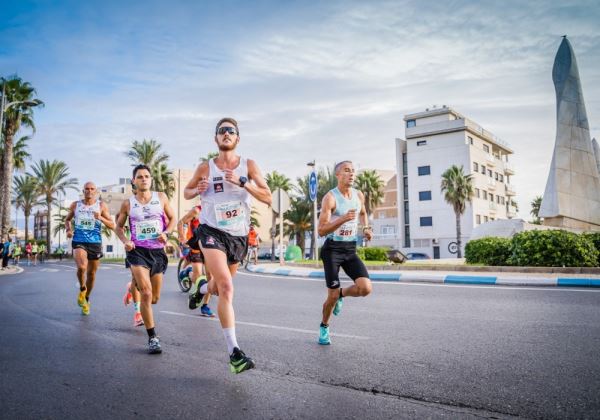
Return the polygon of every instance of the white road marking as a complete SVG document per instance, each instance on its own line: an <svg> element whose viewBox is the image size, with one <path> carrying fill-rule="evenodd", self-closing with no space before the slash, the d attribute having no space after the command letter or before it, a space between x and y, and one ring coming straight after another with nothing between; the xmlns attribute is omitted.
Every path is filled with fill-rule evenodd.
<svg viewBox="0 0 600 420"><path fill-rule="evenodd" d="M43 268L38 271L43 272L56 272L60 271L58 269L50 268Z"/></svg>
<svg viewBox="0 0 600 420"><path fill-rule="evenodd" d="M282 330L303 333L313 335L317 334L317 330L309 330L287 327L272 325L256 323L240 321L236 320L236 324L259 327L264 328ZM368 340L371 338L368 337L336 333L329 334L336 337L349 338L361 340ZM166 311L159 311L163 313L177 316L186 317L197 319L202 317L194 315L180 313L176 312ZM218 318L208 318L209 320L218 321Z"/></svg>
<svg viewBox="0 0 600 420"><path fill-rule="evenodd" d="M572 288L568 287L547 286L526 287L528 286L513 287L501 285L465 285L459 284L437 283L399 282L372 280L372 282L380 285L401 286L434 287L470 288L478 289L513 290L551 291L558 292L577 292L600 293L600 289L589 288L585 289ZM299 280L297 281L325 282L324 278L313 278L290 276L276 275L272 275L265 273L238 272L241 274L256 277L280 279L283 277L288 279ZM353 283L348 279L339 279L343 283Z"/></svg>
<svg viewBox="0 0 600 420"><path fill-rule="evenodd" d="M70 269L75 271L77 270L76 267L68 265L56 264L53 265L55 266L62 267Z"/></svg>

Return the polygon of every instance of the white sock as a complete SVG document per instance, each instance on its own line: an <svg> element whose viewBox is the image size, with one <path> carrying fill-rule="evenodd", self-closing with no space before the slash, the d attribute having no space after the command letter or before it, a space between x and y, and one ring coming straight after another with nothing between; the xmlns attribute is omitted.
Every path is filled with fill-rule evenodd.
<svg viewBox="0 0 600 420"><path fill-rule="evenodd" d="M234 348L237 347L239 348L236 337L235 331L235 327L231 328L224 328L223 331L224 335L227 345L228 350L228 354L232 354Z"/></svg>
<svg viewBox="0 0 600 420"><path fill-rule="evenodd" d="M201 294L206 294L207 292L208 287L208 283L206 283L202 285L199 290Z"/></svg>

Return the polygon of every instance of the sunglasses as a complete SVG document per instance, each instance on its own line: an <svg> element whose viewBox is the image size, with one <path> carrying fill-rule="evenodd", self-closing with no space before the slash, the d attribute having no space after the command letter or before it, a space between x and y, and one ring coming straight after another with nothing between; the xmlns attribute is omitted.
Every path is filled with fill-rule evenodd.
<svg viewBox="0 0 600 420"><path fill-rule="evenodd" d="M218 128L217 132L219 135L223 135L226 133L233 135L237 134L237 130L233 127L222 127Z"/></svg>

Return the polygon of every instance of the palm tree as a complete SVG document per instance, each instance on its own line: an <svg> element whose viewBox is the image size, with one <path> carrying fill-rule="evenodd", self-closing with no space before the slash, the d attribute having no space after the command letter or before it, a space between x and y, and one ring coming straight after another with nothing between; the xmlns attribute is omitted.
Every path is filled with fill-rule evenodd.
<svg viewBox="0 0 600 420"><path fill-rule="evenodd" d="M153 139L145 139L141 141L134 140L129 151L124 154L134 162L132 166L140 164L147 165L150 169L153 180L152 189L156 191L163 192L170 198L173 196L175 189L175 182L172 171L168 170L167 163L169 159L169 155L161 151L162 145Z"/></svg>
<svg viewBox="0 0 600 420"><path fill-rule="evenodd" d="M460 218L466 208L467 203L471 202L474 191L472 181L473 183L472 175L465 175L463 166L453 165L442 174L441 191L444 195L444 199L453 207L456 217L456 226L457 244L458 250L457 257L462 259L461 240L461 229Z"/></svg>
<svg viewBox="0 0 600 420"><path fill-rule="evenodd" d="M284 191L289 192L292 190L292 186L291 181L288 177L275 171L266 174L265 179L266 182L272 192L279 188L280 188ZM277 228L276 223L277 217L275 213L276 212L272 212L271 239L272 245L271 260L274 261L275 255L275 238L277 234Z"/></svg>
<svg viewBox="0 0 600 420"><path fill-rule="evenodd" d="M201 163L207 162L214 158L215 158L220 154L217 152L210 152L204 157L200 157L200 159L199 159Z"/></svg>
<svg viewBox="0 0 600 420"><path fill-rule="evenodd" d="M256 227L260 227L260 223L258 219L259 213L254 207L251 210L250 223Z"/></svg>
<svg viewBox="0 0 600 420"><path fill-rule="evenodd" d="M25 161L31 157L31 156L27 150L27 141L32 138L29 136L22 136L13 146L13 172L25 170ZM4 159L3 155L4 149L4 143L0 141L0 168L2 168L4 164Z"/></svg>
<svg viewBox="0 0 600 420"><path fill-rule="evenodd" d="M533 224L541 224L541 220L539 216L539 212L541 207L542 200L542 196L536 196L532 201L530 204L531 205L531 209L530 214L534 217Z"/></svg>
<svg viewBox="0 0 600 420"><path fill-rule="evenodd" d="M38 192L43 195L47 210L47 218L46 241L49 250L51 247L51 220L50 216L51 212L51 207L56 199L55 196L58 193L64 194L67 188L76 189L78 182L76 178L70 178L68 168L64 162L55 160L51 162L47 160L41 160L32 166L33 175L38 178Z"/></svg>
<svg viewBox="0 0 600 420"><path fill-rule="evenodd" d="M59 203L58 210L58 214L54 215L54 219L55 225L53 229L53 234L58 236L60 232L66 232L65 215L66 217L65 212L68 211L68 208L62 207Z"/></svg>
<svg viewBox="0 0 600 420"><path fill-rule="evenodd" d="M301 249L303 258L304 257L305 243L305 233L312 230L312 223L311 216L312 204L304 198L293 198L291 201L291 208L285 214L285 218L287 222L284 229L284 234L291 236L295 235L296 243Z"/></svg>
<svg viewBox="0 0 600 420"><path fill-rule="evenodd" d="M22 209L25 217L25 241L28 241L28 220L34 207L43 204L40 200L40 195L38 191L38 186L37 179L27 174L23 176L16 176L13 180L14 198L13 202L17 204L17 207Z"/></svg>
<svg viewBox="0 0 600 420"><path fill-rule="evenodd" d="M383 202L384 194L384 183L379 176L374 170L365 170L358 175L355 180L354 186L363 193L365 200L365 208L368 216L370 217L377 206Z"/></svg>
<svg viewBox="0 0 600 420"><path fill-rule="evenodd" d="M0 236L3 236L7 230L10 223L10 215L11 193L13 170L13 157L14 137L21 127L29 128L35 131L35 126L33 120L33 109L38 106L42 106L43 102L35 97L36 91L31 85L15 75L7 79L0 79L0 83L2 86L2 99L0 103L0 112L4 126L0 127L0 131L3 145L2 173L0 179L0 215Z"/></svg>

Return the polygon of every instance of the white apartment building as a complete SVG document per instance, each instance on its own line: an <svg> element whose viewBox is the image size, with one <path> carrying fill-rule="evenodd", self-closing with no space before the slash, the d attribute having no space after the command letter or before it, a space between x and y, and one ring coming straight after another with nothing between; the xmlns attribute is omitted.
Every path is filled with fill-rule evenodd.
<svg viewBox="0 0 600 420"><path fill-rule="evenodd" d="M443 106L404 116L406 140L396 139L397 196L403 200L396 200L397 212L397 246L407 252L422 252L433 258L451 258L457 255L451 251L456 241L456 218L452 207L445 201L440 189L442 174L453 165L463 166L465 174L472 174L475 194L472 201L461 218L463 251L474 227L485 222L516 217L516 209L514 204L515 188L510 182L515 170L508 158L513 152L508 145L473 121L446 106Z"/></svg>

